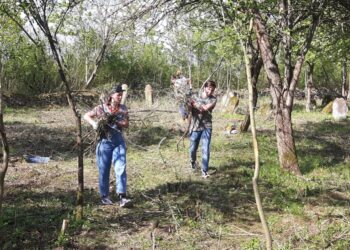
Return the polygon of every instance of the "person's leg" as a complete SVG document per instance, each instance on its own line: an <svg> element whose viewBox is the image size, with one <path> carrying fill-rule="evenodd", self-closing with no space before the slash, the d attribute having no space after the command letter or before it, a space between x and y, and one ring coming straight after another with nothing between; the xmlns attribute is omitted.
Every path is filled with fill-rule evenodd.
<svg viewBox="0 0 350 250"><path fill-rule="evenodd" d="M179 112L183 120L185 120L188 116L188 111L185 104L181 103L179 106Z"/></svg>
<svg viewBox="0 0 350 250"><path fill-rule="evenodd" d="M116 191L119 198L119 203L120 207L128 207L132 206L132 204L131 200L126 198L127 184L126 163L126 147L125 142L122 136L122 134L121 134L119 135L118 136L118 145L115 149L113 153L113 161L114 169L116 177Z"/></svg>
<svg viewBox="0 0 350 250"><path fill-rule="evenodd" d="M207 173L208 171L210 156L210 147L212 130L210 129L205 129L202 134L201 139L202 137L202 171L203 173Z"/></svg>
<svg viewBox="0 0 350 250"><path fill-rule="evenodd" d="M127 183L126 164L126 146L123 138L121 134L120 135L118 139L118 144L115 148L113 152L113 163L116 179L116 190L117 194L121 194L125 197L127 187Z"/></svg>
<svg viewBox="0 0 350 250"><path fill-rule="evenodd" d="M109 143L102 140L97 146L96 151L96 155L97 165L99 172L99 190L101 198L107 198L109 195L109 181L111 162L112 158L113 148Z"/></svg>
<svg viewBox="0 0 350 250"><path fill-rule="evenodd" d="M196 161L197 157L197 151L199 144L202 132L203 131L193 131L190 135L190 159L192 166L193 167Z"/></svg>

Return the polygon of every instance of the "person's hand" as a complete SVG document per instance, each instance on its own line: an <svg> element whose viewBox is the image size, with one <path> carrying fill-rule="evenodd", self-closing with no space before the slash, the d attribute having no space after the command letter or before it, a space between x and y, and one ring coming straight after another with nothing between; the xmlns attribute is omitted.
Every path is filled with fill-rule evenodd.
<svg viewBox="0 0 350 250"><path fill-rule="evenodd" d="M98 126L98 123L95 121L94 120L91 124L94 130L97 130Z"/></svg>

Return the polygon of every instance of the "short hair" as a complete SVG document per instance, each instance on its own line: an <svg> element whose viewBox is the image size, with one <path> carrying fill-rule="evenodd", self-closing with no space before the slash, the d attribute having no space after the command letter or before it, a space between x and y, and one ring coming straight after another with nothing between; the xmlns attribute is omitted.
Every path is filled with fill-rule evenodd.
<svg viewBox="0 0 350 250"><path fill-rule="evenodd" d="M208 87L209 86L213 88L216 88L216 84L215 81L211 80L209 80L204 83L204 87Z"/></svg>

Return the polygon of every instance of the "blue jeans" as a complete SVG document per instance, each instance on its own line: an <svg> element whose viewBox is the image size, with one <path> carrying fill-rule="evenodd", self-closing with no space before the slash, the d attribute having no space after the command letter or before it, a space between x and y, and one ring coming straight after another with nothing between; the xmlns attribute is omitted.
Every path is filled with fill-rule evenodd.
<svg viewBox="0 0 350 250"><path fill-rule="evenodd" d="M111 164L113 164L116 178L116 192L120 194L125 194L126 192L127 179L126 168L126 147L124 139L121 132L116 131L112 131L112 135L111 139L101 139L97 146L96 151L97 166L99 171L99 191L101 197L108 197L109 193L109 181Z"/></svg>
<svg viewBox="0 0 350 250"><path fill-rule="evenodd" d="M212 129L205 129L202 131L193 131L190 135L190 158L191 162L196 162L196 158L197 150L201 139L202 141L202 169L203 173L208 171L210 155L210 145L211 139Z"/></svg>

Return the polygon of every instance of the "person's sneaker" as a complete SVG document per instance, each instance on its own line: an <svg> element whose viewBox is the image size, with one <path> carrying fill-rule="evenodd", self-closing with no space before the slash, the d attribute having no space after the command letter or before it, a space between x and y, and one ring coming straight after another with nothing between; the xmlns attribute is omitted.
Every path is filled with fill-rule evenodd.
<svg viewBox="0 0 350 250"><path fill-rule="evenodd" d="M104 197L101 199L101 203L104 205L113 205L113 202L108 198L110 197Z"/></svg>
<svg viewBox="0 0 350 250"><path fill-rule="evenodd" d="M210 176L207 172L202 171L202 177L206 179L207 178Z"/></svg>
<svg viewBox="0 0 350 250"><path fill-rule="evenodd" d="M127 208L132 206L132 200L130 199L125 198L121 198L120 200L120 204L119 202L120 207L123 207Z"/></svg>
<svg viewBox="0 0 350 250"><path fill-rule="evenodd" d="M191 162L191 169L194 171L196 171L197 167L197 163L195 162Z"/></svg>

